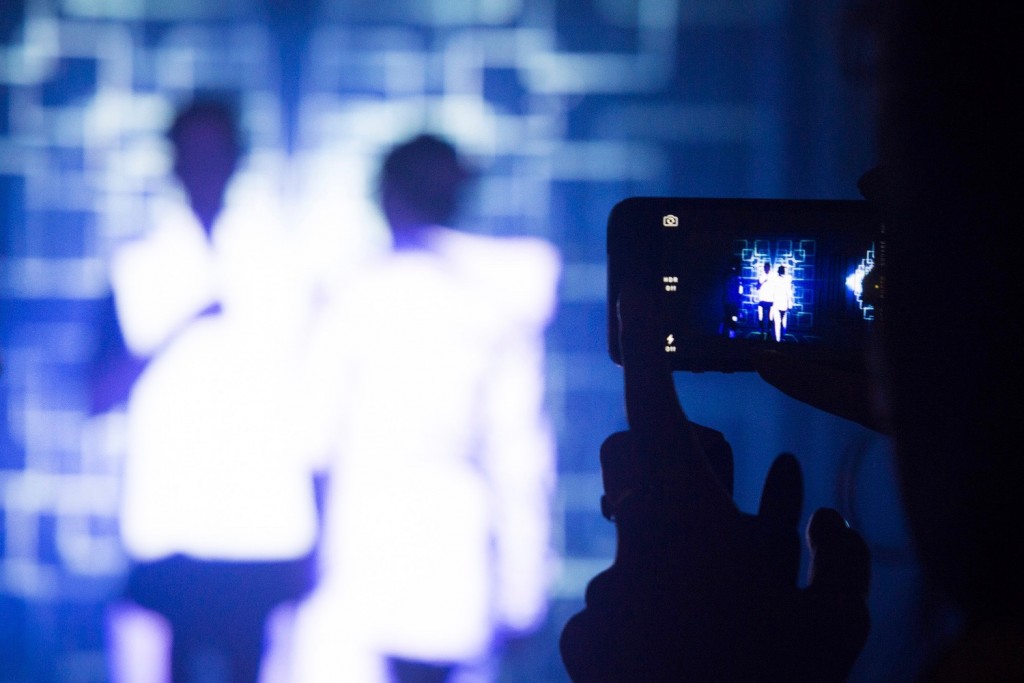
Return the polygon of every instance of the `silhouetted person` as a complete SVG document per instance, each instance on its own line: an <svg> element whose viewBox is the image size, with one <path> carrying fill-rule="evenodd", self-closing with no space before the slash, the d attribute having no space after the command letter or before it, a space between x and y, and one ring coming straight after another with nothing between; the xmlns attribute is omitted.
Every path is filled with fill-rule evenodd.
<svg viewBox="0 0 1024 683"><path fill-rule="evenodd" d="M180 189L155 208L153 222L144 235L116 250L112 262L112 284L120 328L129 351L145 364L126 399L127 435L120 522L122 542L132 563L123 601L113 607L115 679L135 683L144 672L159 676L162 661L146 651L134 651L134 639L165 634L172 640L168 667L174 681L225 681L253 683L259 676L267 617L276 607L302 597L312 579L310 559L317 529L311 470L302 451L298 417L292 412L298 390L297 337L304 308L298 279L270 188L238 176L242 148L232 111L219 103L200 101L181 109L167 134L174 151L174 173Z"/></svg>
<svg viewBox="0 0 1024 683"><path fill-rule="evenodd" d="M763 272L758 275L757 294L758 316L759 327L761 334L764 339L768 339L770 335L772 327L771 310L772 310L774 289L772 285L774 276L771 270L771 262L765 261L763 265Z"/></svg>
<svg viewBox="0 0 1024 683"><path fill-rule="evenodd" d="M1019 454L1023 438L1016 392L1019 342L1006 332L1006 311L1013 309L1016 256L1004 239L1023 223L1014 169L1021 159L1022 75L1014 8L1001 4L962 6L909 0L883 5L879 127L883 167L862 179L863 194L880 205L887 227L886 254L865 285L885 306L867 376L802 364L777 351L761 358L760 375L790 395L893 436L902 503L931 590L955 610L959 622L951 639L939 640L919 678L928 681L1024 681L1024 514L1019 501L1024 482ZM631 361L623 345L630 432L610 438L601 454L610 509L618 523L619 545L615 566L591 582L585 611L570 621L562 635L563 656L573 680L838 680L844 678L864 639L858 629L842 634L840 624L866 624L859 601L866 584L864 544L831 511L814 515L809 526L813 576L805 595L815 606L819 627L799 630L796 641L780 636L779 624L799 626L801 609L775 598L790 576L768 560L756 571L740 572L752 555L785 558L792 548L793 507L780 516L795 489L791 462L778 461L769 474L758 517L738 517L720 490L727 487L719 435L704 435L704 454L690 439L692 431L678 407L667 371ZM948 297L930 297L933 263L980 264ZM649 326L641 300L624 308L623 338L643 340ZM967 323L937 331L934 323L952 309L972 311ZM702 533L731 524L735 537ZM786 521L772 537L770 519Z"/></svg>
<svg viewBox="0 0 1024 683"><path fill-rule="evenodd" d="M881 199L892 219L885 275L887 317L883 320L884 410L892 424L903 497L911 531L931 586L959 610L962 625L956 639L930 673L936 680L1024 680L1024 512L1020 503L1024 474L1019 455L1024 439L1016 396L1020 346L1005 324L1013 301L1018 260L1004 237L1023 225L1016 171L1022 153L1024 102L1013 84L1022 82L1019 34L1012 7L1003 3L949 7L909 0L895 4L883 76L880 138L891 184ZM932 263L976 264L947 297L929 297L926 273ZM960 325L934 327L951 309L971 312Z"/></svg>
<svg viewBox="0 0 1024 683"><path fill-rule="evenodd" d="M554 311L560 257L548 243L534 238L491 238L452 229L460 196L471 176L453 146L439 137L423 134L395 146L384 157L379 180L380 204L393 236L393 248L356 275L327 304L310 362L325 394L314 402L323 413L331 459L325 515L320 586L304 607L300 625L298 681L413 681L495 680L504 641L536 629L545 612L550 575L549 516L555 478L555 451L544 403L544 331Z"/></svg>
<svg viewBox="0 0 1024 683"><path fill-rule="evenodd" d="M1010 84L1021 82L1022 70L1013 9L1001 4L953 7L908 0L896 3L879 20L883 30L879 131L882 166L861 179L862 193L880 206L888 226L885 261L866 277L866 293L879 284L884 306L873 377L807 377L819 368L802 369L783 357L766 357L761 375L789 394L830 411L887 432L894 436L898 479L912 537L925 573L928 596L953 610L958 622L950 639L947 624L934 624L923 681L1024 681L1024 515L1019 502L1024 476L1017 454L1024 437L1014 396L1020 347L1005 326L1015 287L1016 256L1003 237L1023 223L1014 167L1022 156L1022 101ZM977 264L943 297L928 296L929 263ZM970 310L963 323L936 332L934 322L951 310Z"/></svg>
<svg viewBox="0 0 1024 683"><path fill-rule="evenodd" d="M785 336L788 325L788 313L794 302L794 295L792 277L787 275L785 265L779 265L776 271L776 275L771 281L773 290L772 297L772 304L769 316L773 324L773 337L776 342L781 342Z"/></svg>

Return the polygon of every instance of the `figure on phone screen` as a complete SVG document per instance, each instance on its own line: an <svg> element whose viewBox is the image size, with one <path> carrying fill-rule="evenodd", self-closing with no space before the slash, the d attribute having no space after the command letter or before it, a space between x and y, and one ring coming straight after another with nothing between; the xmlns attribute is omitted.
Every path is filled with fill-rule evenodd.
<svg viewBox="0 0 1024 683"><path fill-rule="evenodd" d="M763 262L763 270L758 276L757 292L756 290L758 306L758 319L760 333L763 339L768 339L771 331L771 313L773 302L773 288L771 283L774 276L771 267L771 263L767 260Z"/></svg>
<svg viewBox="0 0 1024 683"><path fill-rule="evenodd" d="M785 338L788 322L788 311L792 308L794 301L794 294L792 277L786 273L785 265L780 265L776 271L777 275L770 280L770 285L772 289L772 304L770 315L774 328L774 338L776 342L780 342Z"/></svg>

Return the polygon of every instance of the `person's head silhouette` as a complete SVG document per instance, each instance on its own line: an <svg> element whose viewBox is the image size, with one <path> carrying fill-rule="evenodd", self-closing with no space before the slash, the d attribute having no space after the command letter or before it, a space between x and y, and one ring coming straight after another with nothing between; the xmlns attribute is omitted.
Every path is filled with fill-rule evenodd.
<svg viewBox="0 0 1024 683"><path fill-rule="evenodd" d="M430 134L420 134L391 148L384 157L379 178L379 197L382 210L397 243L401 244L409 234L423 228L436 225L450 225L455 218L463 189L472 174L462 160L453 144L438 136Z"/></svg>
<svg viewBox="0 0 1024 683"><path fill-rule="evenodd" d="M181 182L193 210L208 235L212 231L213 225L223 205L227 186L236 169L241 153L240 137L234 112L224 103L214 100L201 100L190 103L177 113L166 135L173 147L175 175Z"/></svg>
<svg viewBox="0 0 1024 683"><path fill-rule="evenodd" d="M928 578L961 610L967 624L1015 623L1018 653L1024 650L1024 514L1019 503L1024 480L1018 449L1024 444L1013 369L1020 365L1019 338L1007 323L1015 318L1017 257L1005 238L1020 226L1021 207L1014 168L1020 159L1022 100L1008 84L1021 82L1022 65L1012 8L999 3L966 6L955 12L931 3L904 2L889 25L880 133L891 186L887 199L890 216L885 296L889 313L884 320L885 395L895 430L897 462L909 524ZM970 272L940 297L929 297L927 279L934 263L970 264ZM963 322L935 329L939 316L966 311Z"/></svg>

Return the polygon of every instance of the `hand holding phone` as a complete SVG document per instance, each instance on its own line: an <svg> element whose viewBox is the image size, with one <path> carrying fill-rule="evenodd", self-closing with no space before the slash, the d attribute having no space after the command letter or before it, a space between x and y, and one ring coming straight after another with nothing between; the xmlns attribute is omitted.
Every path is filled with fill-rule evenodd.
<svg viewBox="0 0 1024 683"><path fill-rule="evenodd" d="M883 399L869 369L857 370L832 366L788 354L783 350L766 350L755 355L753 361L755 369L761 378L790 397L823 411L854 422L882 434L891 434L891 426L882 405Z"/></svg>
<svg viewBox="0 0 1024 683"><path fill-rule="evenodd" d="M624 373L629 431L611 435L602 446L601 459L605 485L604 513L616 522L618 545L614 565L594 578L587 589L585 609L566 623L560 645L567 671L574 682L641 680L649 682L703 680L843 680L864 644L868 628L866 596L869 566L868 548L834 510L818 510L808 524L807 537L812 553L810 585L797 587L801 547L798 530L803 494L800 467L791 455L780 455L769 472L757 515L740 512L732 499L732 453L722 434L690 422L679 402L667 358L645 352L661 336L660 314L645 282L624 282L616 307Z"/></svg>
<svg viewBox="0 0 1024 683"><path fill-rule="evenodd" d="M878 222L876 249L871 269L862 276L860 301L872 308L871 320L864 323L872 325L865 338L867 344L861 354L864 360L863 366L836 367L820 360L810 360L789 353L791 346L780 346L757 353L754 357L754 368L762 379L791 397L826 412L852 421L883 434L891 434L892 430L885 399L880 389L885 384L879 381L881 353L880 349L882 316L885 308L885 271L886 267L885 236L894 221L891 197L893 183L888 167L880 166L867 171L858 181L858 187L868 206L873 207L870 220Z"/></svg>

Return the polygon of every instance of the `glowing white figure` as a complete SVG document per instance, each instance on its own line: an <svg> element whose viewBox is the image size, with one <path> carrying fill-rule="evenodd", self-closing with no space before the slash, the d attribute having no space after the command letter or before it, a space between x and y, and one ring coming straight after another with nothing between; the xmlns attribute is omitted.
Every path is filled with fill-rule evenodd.
<svg viewBox="0 0 1024 683"><path fill-rule="evenodd" d="M529 633L544 617L553 561L549 543L550 505L555 483L555 450L544 407L544 331L553 314L561 259L550 243L530 238L488 238L434 225L421 225L396 235L396 249L368 266L328 305L309 356L314 377L308 397L313 417L333 455L323 534L321 584L302 610L296 680L305 682L351 680L366 683L388 680L390 658L445 668L462 677L472 670L485 681L502 633Z"/></svg>
<svg viewBox="0 0 1024 683"><path fill-rule="evenodd" d="M779 266L775 272L771 273L761 287L761 295L762 301L771 301L769 317L773 325L773 337L777 342L782 340L786 331L788 320L788 310L794 306L794 293L792 276L786 273L786 266Z"/></svg>
<svg viewBox="0 0 1024 683"><path fill-rule="evenodd" d="M157 208L154 228L144 239L120 249L113 260L113 281L119 318L128 347L139 356L153 356L130 392L127 409L129 432L122 512L122 537L127 550L134 559L152 560L178 552L201 558L260 559L296 557L311 550L317 529L308 468L301 467L301 445L295 441L297 417L292 412L301 303L298 272L286 261L289 249L277 219L279 215L263 191L247 191L236 182L209 241L187 206L170 202ZM216 302L221 310L215 315L193 317Z"/></svg>
<svg viewBox="0 0 1024 683"><path fill-rule="evenodd" d="M152 652L171 652L146 669L158 681L172 673L176 680L216 651L220 664L237 680L254 680L260 671L268 616L278 607L301 597L318 528L312 474L303 444L298 400L298 345L308 301L308 289L271 187L235 170L238 151L232 123L223 107L199 103L182 111L170 133L175 146L175 172L184 193L171 188L168 202L158 201L146 235L118 249L112 260L112 281L119 324L129 352L149 360L127 395L127 449L120 520L122 541L133 563L126 582L126 599L114 606L111 619L113 678L137 683L143 674L134 650L139 642L149 643ZM247 585L246 593L224 589L233 582Z"/></svg>
<svg viewBox="0 0 1024 683"><path fill-rule="evenodd" d="M791 309L795 302L795 295L793 289L793 275L785 273L785 265L779 265L776 274L774 284L775 289L774 300L771 308L772 320L775 324L775 341L781 341L787 327Z"/></svg>

